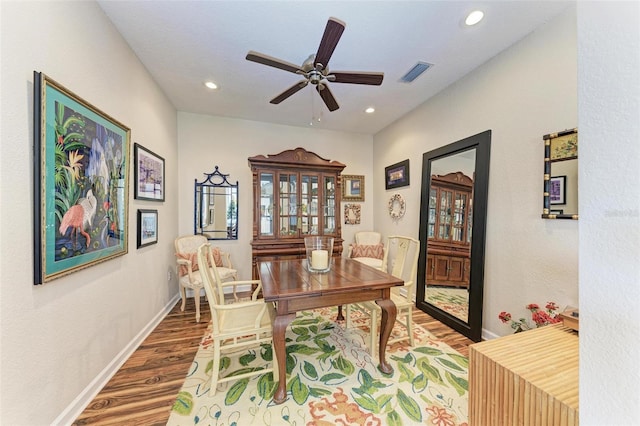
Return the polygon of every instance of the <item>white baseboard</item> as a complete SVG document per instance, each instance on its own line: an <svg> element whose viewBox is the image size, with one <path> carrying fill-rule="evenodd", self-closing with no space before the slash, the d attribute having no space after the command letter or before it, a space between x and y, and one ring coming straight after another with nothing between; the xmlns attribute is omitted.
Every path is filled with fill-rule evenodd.
<svg viewBox="0 0 640 426"><path fill-rule="evenodd" d="M127 360L144 340L157 326L173 308L180 297L177 293L165 306L116 356L89 384L52 423L52 425L71 425Z"/></svg>
<svg viewBox="0 0 640 426"><path fill-rule="evenodd" d="M483 341L488 340L496 339L496 338L500 337L500 336L487 330L483 328L481 336Z"/></svg>

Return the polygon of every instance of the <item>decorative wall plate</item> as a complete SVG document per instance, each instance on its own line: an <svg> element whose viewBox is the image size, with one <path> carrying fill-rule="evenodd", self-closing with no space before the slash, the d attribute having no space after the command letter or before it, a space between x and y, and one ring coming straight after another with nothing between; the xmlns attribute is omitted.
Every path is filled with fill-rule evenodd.
<svg viewBox="0 0 640 426"><path fill-rule="evenodd" d="M398 220L404 216L406 208L406 204L404 198L400 194L396 193L390 199L388 203L388 209L390 217L394 220Z"/></svg>

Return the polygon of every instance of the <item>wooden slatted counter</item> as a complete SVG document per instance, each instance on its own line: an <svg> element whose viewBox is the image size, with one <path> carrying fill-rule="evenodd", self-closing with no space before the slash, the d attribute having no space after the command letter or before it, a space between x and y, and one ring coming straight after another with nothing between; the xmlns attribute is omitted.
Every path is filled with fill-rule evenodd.
<svg viewBox="0 0 640 426"><path fill-rule="evenodd" d="M579 425L578 408L578 372L579 349L577 333L561 324L556 324L470 345L469 350L469 422L470 426L513 425L567 426L575 426Z"/></svg>

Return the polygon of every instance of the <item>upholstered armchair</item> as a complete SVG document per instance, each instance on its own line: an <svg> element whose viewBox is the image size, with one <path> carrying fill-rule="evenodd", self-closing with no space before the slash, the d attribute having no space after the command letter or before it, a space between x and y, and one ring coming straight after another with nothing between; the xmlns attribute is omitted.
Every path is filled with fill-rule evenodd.
<svg viewBox="0 0 640 426"><path fill-rule="evenodd" d="M348 252L348 257L365 264L384 271L386 272L386 265L382 262L385 254L385 248L382 242L382 237L380 233L372 231L362 231L356 233L354 237L355 242L349 245Z"/></svg>
<svg viewBox="0 0 640 426"><path fill-rule="evenodd" d="M197 250L199 246L208 242L207 237L200 235L189 235L176 238L174 242L177 266L177 273L182 301L181 310L184 311L186 302L186 290L190 288L193 292L196 309L196 322L200 321L200 294L203 287L201 275L198 273L199 267L197 259ZM237 272L233 267L229 254L222 251L218 248L214 248L213 253L214 263L219 266L218 270L222 281L237 280Z"/></svg>

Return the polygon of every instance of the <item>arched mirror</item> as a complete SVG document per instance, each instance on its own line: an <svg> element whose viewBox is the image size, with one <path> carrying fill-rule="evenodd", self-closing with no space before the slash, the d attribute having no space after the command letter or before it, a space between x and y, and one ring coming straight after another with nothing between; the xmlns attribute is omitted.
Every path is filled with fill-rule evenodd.
<svg viewBox="0 0 640 426"><path fill-rule="evenodd" d="M204 235L210 240L238 240L238 181L234 185L227 180L228 174L222 174L219 170L217 165L213 173L205 173L206 178L201 182L195 181L194 197L195 201L194 234L199 235Z"/></svg>
<svg viewBox="0 0 640 426"><path fill-rule="evenodd" d="M418 283L416 295L416 304L418 308L473 340L481 340L484 267L484 255L491 131L487 131L425 153L423 159L420 223L420 254L418 266Z"/></svg>

